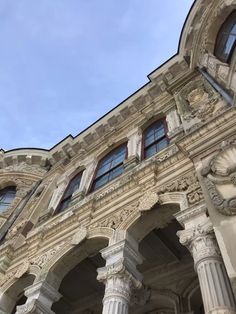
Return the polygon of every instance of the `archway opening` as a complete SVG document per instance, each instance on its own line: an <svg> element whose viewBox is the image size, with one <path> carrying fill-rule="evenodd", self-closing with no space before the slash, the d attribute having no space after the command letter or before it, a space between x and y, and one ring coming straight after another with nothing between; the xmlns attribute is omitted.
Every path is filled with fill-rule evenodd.
<svg viewBox="0 0 236 314"><path fill-rule="evenodd" d="M102 301L104 294L105 287L104 284L97 281L97 269L106 265L99 251L108 245L108 240L100 238L86 241L87 242L63 259L61 267L68 269L62 280L59 288L59 292L62 296L61 299L53 304L52 309L56 314L75 313L91 313L96 314L102 312ZM58 266L56 271L59 272ZM81 259L81 256L86 257Z"/></svg>
<svg viewBox="0 0 236 314"><path fill-rule="evenodd" d="M15 314L17 306L24 304L26 302L26 298L24 294L25 289L34 283L35 276L31 274L25 274L20 278L12 285L9 288L4 294L2 297L1 302L1 309L2 309L7 313Z"/></svg>
<svg viewBox="0 0 236 314"><path fill-rule="evenodd" d="M193 259L188 250L180 244L178 236L175 234L183 228L177 221L173 215L179 211L179 206L174 203L169 205L155 205L151 211L144 213L130 228L130 232L139 242L139 251L144 259L143 263L137 267L143 276L143 287L141 291L137 291L131 303L130 314L163 313L170 314L172 313L191 312L195 314L202 314L202 301L198 284L197 275L194 270ZM195 292L191 294L186 292L194 281L198 287L194 286Z"/></svg>

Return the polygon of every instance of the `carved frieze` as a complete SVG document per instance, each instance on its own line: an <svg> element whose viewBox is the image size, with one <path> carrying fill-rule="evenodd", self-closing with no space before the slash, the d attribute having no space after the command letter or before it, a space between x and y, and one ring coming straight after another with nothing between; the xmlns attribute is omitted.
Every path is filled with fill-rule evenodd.
<svg viewBox="0 0 236 314"><path fill-rule="evenodd" d="M186 193L189 204L192 205L198 203L203 200L203 195L201 187L195 172L190 172L184 176L172 181L172 182L162 186L159 188L158 192L162 194L164 193L179 192L184 192Z"/></svg>
<svg viewBox="0 0 236 314"><path fill-rule="evenodd" d="M101 227L108 227L113 229L117 229L122 222L123 222L131 215L136 211L137 211L137 204L133 204L135 205L130 205L126 207L120 211L113 214L109 216L94 223L92 223L90 227L94 228Z"/></svg>
<svg viewBox="0 0 236 314"><path fill-rule="evenodd" d="M26 162L22 162L20 163L14 164L6 167L0 170L4 173L7 172L19 172L28 173L40 176L42 176L48 171L44 168L43 168L36 164L27 164Z"/></svg>

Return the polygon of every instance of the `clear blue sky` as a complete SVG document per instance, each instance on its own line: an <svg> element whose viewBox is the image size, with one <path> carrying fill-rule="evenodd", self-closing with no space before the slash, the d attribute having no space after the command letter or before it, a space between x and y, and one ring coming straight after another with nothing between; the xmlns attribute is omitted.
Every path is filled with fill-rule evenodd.
<svg viewBox="0 0 236 314"><path fill-rule="evenodd" d="M147 75L176 52L182 25L194 0L54 0L0 0L0 40L1 44L0 53L0 147L6 150L19 147L32 147L49 148L69 134L76 135L147 82Z"/></svg>

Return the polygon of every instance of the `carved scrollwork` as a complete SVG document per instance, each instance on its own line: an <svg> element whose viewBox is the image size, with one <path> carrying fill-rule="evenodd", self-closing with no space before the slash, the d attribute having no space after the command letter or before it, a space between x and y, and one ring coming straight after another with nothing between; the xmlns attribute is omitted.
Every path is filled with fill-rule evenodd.
<svg viewBox="0 0 236 314"><path fill-rule="evenodd" d="M153 206L159 202L159 197L157 193L153 192L147 192L139 199L138 210L142 212L142 211L146 211L150 210Z"/></svg>
<svg viewBox="0 0 236 314"><path fill-rule="evenodd" d="M207 189L210 197L214 206L221 214L226 215L236 215L236 165L236 146L234 142L229 142L221 144L221 149L216 156L214 156L207 167L202 170L202 174L204 178L204 182ZM224 195L225 190L230 191L230 197ZM224 187L227 185L227 188Z"/></svg>
<svg viewBox="0 0 236 314"><path fill-rule="evenodd" d="M190 172L184 176L172 181L172 182L167 184L160 187L158 192L161 194L175 192L185 192L187 196L188 202L192 205L198 203L203 200L203 193L199 182L195 172Z"/></svg>
<svg viewBox="0 0 236 314"><path fill-rule="evenodd" d="M118 212L113 214L114 215L110 215L104 219L100 220L99 221L92 224L91 227L93 228L102 227L106 227L110 228L117 229L120 224L122 223L131 215L136 211L137 211L137 204L133 204L135 205L131 205Z"/></svg>
<svg viewBox="0 0 236 314"><path fill-rule="evenodd" d="M179 113L183 119L188 121L192 119L197 118L201 121L203 121L212 116L218 109L216 105L219 97L213 90L209 84L203 79L192 81L185 86L179 93L175 95L175 97Z"/></svg>

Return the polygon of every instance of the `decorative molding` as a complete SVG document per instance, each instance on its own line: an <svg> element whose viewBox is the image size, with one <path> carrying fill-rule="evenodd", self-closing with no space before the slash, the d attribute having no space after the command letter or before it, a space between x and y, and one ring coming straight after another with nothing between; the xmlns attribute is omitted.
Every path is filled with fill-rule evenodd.
<svg viewBox="0 0 236 314"><path fill-rule="evenodd" d="M139 198L138 206L138 210L141 212L142 212L146 211L151 210L152 207L159 203L159 197L157 193L150 191L151 192L147 192Z"/></svg>
<svg viewBox="0 0 236 314"><path fill-rule="evenodd" d="M6 172L16 172L27 173L39 176L43 176L47 171L44 167L43 169L40 165L34 164L28 164L25 162L20 162L22 163L15 164L5 167L2 170L1 168L1 172L5 173Z"/></svg>
<svg viewBox="0 0 236 314"><path fill-rule="evenodd" d="M216 106L219 99L219 96L213 89L205 79L201 78L202 79L193 80L186 85L177 93L175 93L175 98L180 116L184 120L190 121L192 119L196 118L202 121L206 120L219 110Z"/></svg>
<svg viewBox="0 0 236 314"><path fill-rule="evenodd" d="M236 184L236 147L235 140L230 141L222 142L220 151L212 158L208 166L202 169L201 173L203 177L203 181L214 206L221 214L231 216L236 214L236 189L235 192L235 196L230 198L226 198L220 194L216 186L221 186L225 184L232 184L234 187Z"/></svg>
<svg viewBox="0 0 236 314"><path fill-rule="evenodd" d="M203 193L199 182L196 173L192 171L192 172L188 173L184 176L181 177L174 180L170 183L168 183L162 186L158 189L158 193L160 194L176 192L182 192L186 193L189 204L192 205L201 202L203 199Z"/></svg>

